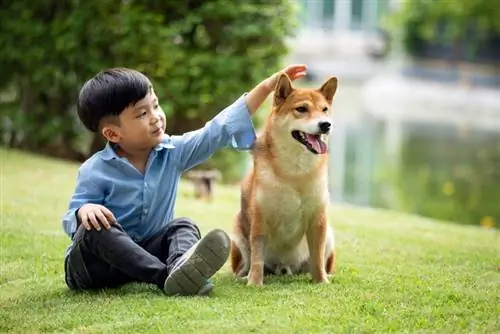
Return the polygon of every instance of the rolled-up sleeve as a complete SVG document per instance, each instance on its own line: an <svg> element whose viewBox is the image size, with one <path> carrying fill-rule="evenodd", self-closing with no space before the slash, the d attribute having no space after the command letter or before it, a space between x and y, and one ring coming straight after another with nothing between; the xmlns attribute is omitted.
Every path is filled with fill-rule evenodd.
<svg viewBox="0 0 500 334"><path fill-rule="evenodd" d="M174 146L175 158L181 171L189 169L203 162L220 149L226 147L231 147L240 150L249 150L253 145L256 138L255 129L248 108L244 94L232 104L226 108L205 124L203 128L180 135L171 137Z"/></svg>
<svg viewBox="0 0 500 334"><path fill-rule="evenodd" d="M82 165L78 172L77 182L75 190L71 198L68 209L62 219L62 226L66 234L71 237L76 232L77 226L77 219L76 214L78 209L86 203L102 204L102 202L104 197L103 192L98 185L94 177L90 167L86 165Z"/></svg>

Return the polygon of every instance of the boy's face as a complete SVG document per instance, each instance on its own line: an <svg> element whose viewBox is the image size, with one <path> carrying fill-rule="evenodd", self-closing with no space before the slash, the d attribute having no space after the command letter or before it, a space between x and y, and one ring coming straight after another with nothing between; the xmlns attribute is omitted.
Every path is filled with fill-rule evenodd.
<svg viewBox="0 0 500 334"><path fill-rule="evenodd" d="M108 125L104 127L103 132L104 136L109 140L119 144L124 148L135 150L146 150L152 148L160 143L165 131L166 125L166 118L160 106L159 106L157 97L152 89L143 99L138 101L135 105L126 108L119 116L119 125Z"/></svg>

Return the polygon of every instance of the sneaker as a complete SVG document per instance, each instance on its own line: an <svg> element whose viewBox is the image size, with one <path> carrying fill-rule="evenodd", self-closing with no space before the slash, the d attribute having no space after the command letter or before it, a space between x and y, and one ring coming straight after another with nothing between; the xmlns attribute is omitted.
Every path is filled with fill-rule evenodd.
<svg viewBox="0 0 500 334"><path fill-rule="evenodd" d="M184 254L179 259L165 281L164 290L167 295L206 295L210 293L213 288L213 284L209 280L225 263L229 257L230 247L230 238L225 232L219 229L214 229L207 234Z"/></svg>
<svg viewBox="0 0 500 334"><path fill-rule="evenodd" d="M208 296L212 291L214 287L213 283L207 280L205 284L197 293L197 295L202 296Z"/></svg>

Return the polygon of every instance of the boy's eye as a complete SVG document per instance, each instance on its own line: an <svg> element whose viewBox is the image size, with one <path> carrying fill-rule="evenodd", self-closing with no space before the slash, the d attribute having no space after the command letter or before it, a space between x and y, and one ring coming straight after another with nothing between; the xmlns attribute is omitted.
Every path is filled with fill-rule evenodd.
<svg viewBox="0 0 500 334"><path fill-rule="evenodd" d="M159 105L160 104L155 104L154 106L154 110L158 109Z"/></svg>
<svg viewBox="0 0 500 334"><path fill-rule="evenodd" d="M304 106L299 106L301 107L297 107L296 109L299 113L303 113L307 112L307 108Z"/></svg>
<svg viewBox="0 0 500 334"><path fill-rule="evenodd" d="M142 112L141 114L137 116L137 118L141 118L145 116L146 114L146 112Z"/></svg>

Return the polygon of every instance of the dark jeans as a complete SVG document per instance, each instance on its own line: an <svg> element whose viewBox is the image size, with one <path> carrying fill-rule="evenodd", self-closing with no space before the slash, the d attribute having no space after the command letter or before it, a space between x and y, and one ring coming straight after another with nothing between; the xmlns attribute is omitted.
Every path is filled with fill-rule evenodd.
<svg viewBox="0 0 500 334"><path fill-rule="evenodd" d="M79 226L73 238L73 246L65 261L65 280L69 288L74 290L85 289L95 289L115 287L132 282L139 282L155 284L162 289L169 272L177 259L201 238L199 228L190 220L185 218L178 218L168 224L149 239L139 243L134 242L119 225L115 225L109 230L102 229L98 231L94 229L87 231L83 226Z"/></svg>

